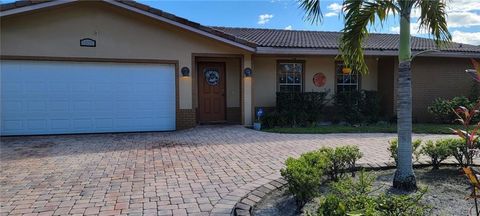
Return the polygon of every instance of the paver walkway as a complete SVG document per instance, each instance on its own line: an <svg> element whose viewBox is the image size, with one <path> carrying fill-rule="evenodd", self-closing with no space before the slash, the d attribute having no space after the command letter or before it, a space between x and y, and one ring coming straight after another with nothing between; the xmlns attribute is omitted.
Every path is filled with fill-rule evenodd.
<svg viewBox="0 0 480 216"><path fill-rule="evenodd" d="M387 150L387 141L396 134L349 134L303 135L279 134L259 132L237 126L204 126L184 131L162 133L137 133L49 136L23 137L7 137L1 138L0 202L2 215L15 215L19 214L32 215L128 215L204 215L228 213L235 202L232 197L243 195L237 193L242 186L253 184L263 178L278 173L286 158L324 146L337 146L351 144L357 144L364 154L360 164L383 165L390 160ZM415 137L438 138L438 135L417 135Z"/></svg>

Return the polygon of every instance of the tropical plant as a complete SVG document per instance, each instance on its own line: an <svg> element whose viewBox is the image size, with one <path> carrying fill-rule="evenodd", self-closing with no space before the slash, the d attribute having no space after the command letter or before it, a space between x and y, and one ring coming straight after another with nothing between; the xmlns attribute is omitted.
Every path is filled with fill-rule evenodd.
<svg viewBox="0 0 480 216"><path fill-rule="evenodd" d="M453 153L461 165L463 163L460 157L455 155L456 152L459 155L463 155L465 162L462 166L470 166L473 162L473 158L478 152L478 137L477 133L480 128L480 122L477 122L475 127L470 131L470 125L479 112L480 106L480 100L478 100L476 104L473 108L469 109L463 106L457 107L454 111L458 118L455 120L462 124L464 129L450 129L457 135L464 140L465 144L464 146L459 148ZM471 59L474 69L469 69L465 71L476 81L480 83L480 62L476 61L475 59Z"/></svg>
<svg viewBox="0 0 480 216"><path fill-rule="evenodd" d="M480 101L470 110L465 107L461 106L454 111L458 117L457 121L463 125L463 129L450 129L457 135L464 140L464 146L459 148L462 153L465 159L463 166L469 166L473 164L473 158L478 152L478 137L477 133L480 128L480 122L478 122L474 128L470 130L470 124L474 116L479 113L480 105Z"/></svg>
<svg viewBox="0 0 480 216"><path fill-rule="evenodd" d="M387 18L390 14L399 15L400 19L399 62L398 76L397 117L398 137L399 141L398 154L398 161L397 168L393 182L393 187L409 191L417 189L416 182L411 158L412 152L412 103L411 72L411 62L413 58L411 51L411 44L410 23L411 13L414 8L419 9L420 13L418 20L420 28L428 31L432 36L437 46L447 41L451 41L451 36L447 28L445 0L343 0L343 11L345 18L345 24L340 42L340 51L346 67L352 68L354 72L364 73L368 73L368 68L365 62L362 44L368 36L369 27L378 23L383 23L387 22ZM301 8L305 10L307 20L309 20L313 23L318 23L322 18L320 3L321 0L298 0Z"/></svg>

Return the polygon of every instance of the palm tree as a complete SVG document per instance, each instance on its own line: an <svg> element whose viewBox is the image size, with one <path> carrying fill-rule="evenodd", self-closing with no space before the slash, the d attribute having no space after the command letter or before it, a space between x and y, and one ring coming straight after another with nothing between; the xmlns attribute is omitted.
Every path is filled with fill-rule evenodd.
<svg viewBox="0 0 480 216"><path fill-rule="evenodd" d="M343 12L345 20L345 25L342 31L343 34L340 40L340 49L345 65L360 73L365 74L369 72L364 59L364 53L362 47L362 42L368 37L368 27L385 23L388 16L400 16L400 36L398 57L399 61L397 95L397 111L398 153L398 161L392 187L408 191L416 190L416 182L412 164L412 106L411 73L411 62L413 58L411 51L410 17L413 9L420 9L420 15L418 19L420 28L427 31L432 35L437 47L447 42L451 41L451 36L447 28L446 15L445 0L343 0ZM299 0L300 6L306 13L306 19L314 23L321 22L322 17L322 13L320 9L320 0Z"/></svg>

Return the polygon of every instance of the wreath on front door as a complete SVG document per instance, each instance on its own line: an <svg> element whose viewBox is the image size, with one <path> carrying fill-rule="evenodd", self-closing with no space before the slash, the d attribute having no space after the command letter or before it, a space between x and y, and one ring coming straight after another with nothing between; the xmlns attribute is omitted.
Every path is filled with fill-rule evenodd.
<svg viewBox="0 0 480 216"><path fill-rule="evenodd" d="M209 68L211 69L206 69L204 73L206 81L209 85L214 86L219 84L219 78L220 80L219 73L216 69Z"/></svg>

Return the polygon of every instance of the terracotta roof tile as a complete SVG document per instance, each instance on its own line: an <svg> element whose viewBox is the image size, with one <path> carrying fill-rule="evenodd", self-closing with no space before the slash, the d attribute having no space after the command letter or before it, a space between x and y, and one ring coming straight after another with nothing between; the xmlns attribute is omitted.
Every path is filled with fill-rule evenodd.
<svg viewBox="0 0 480 216"><path fill-rule="evenodd" d="M1 4L0 5L0 11L4 11L9 10L26 6L37 4L44 3L52 1L53 0L23 0L21 1L17 1L9 3Z"/></svg>
<svg viewBox="0 0 480 216"><path fill-rule="evenodd" d="M281 30L277 29L240 28L223 27L211 27L223 32L254 43L259 47L293 48L335 49L339 49L339 40L342 33L338 32L312 31ZM370 50L397 50L399 42L399 34L381 34L371 33L363 45L364 48ZM452 42L441 48L442 51L453 52L480 52L480 48L477 46ZM432 39L417 37L412 37L412 49L416 51L435 49L435 44Z"/></svg>

